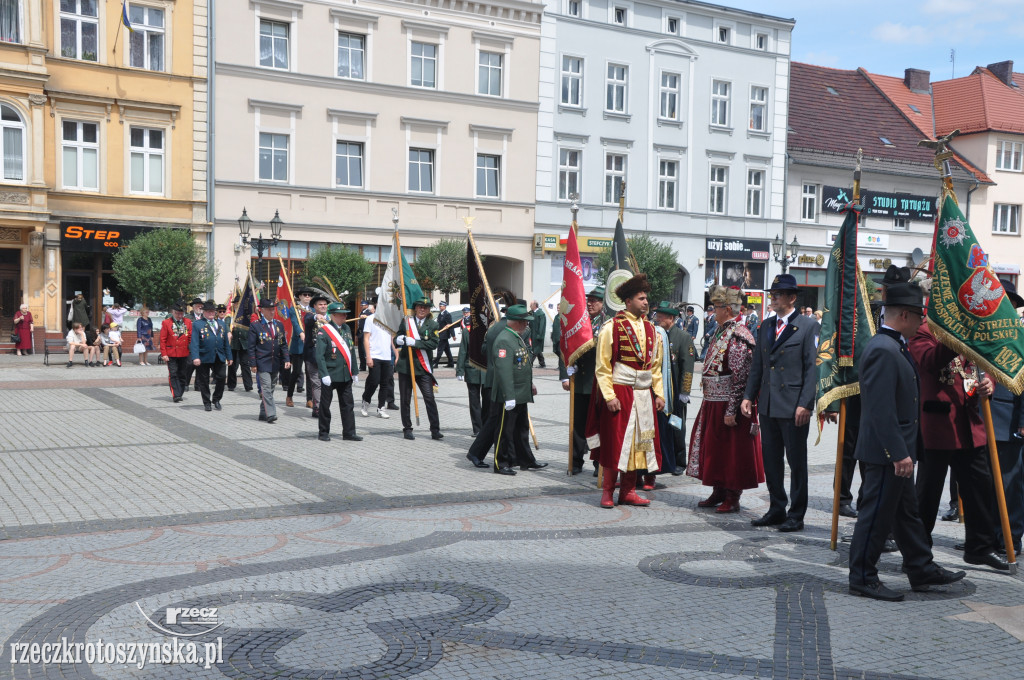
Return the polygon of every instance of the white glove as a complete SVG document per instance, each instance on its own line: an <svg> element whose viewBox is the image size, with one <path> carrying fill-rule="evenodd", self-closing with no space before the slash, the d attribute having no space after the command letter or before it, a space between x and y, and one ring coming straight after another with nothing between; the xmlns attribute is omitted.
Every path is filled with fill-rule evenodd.
<svg viewBox="0 0 1024 680"><path fill-rule="evenodd" d="M463 381L465 380L464 376L457 376L457 380L459 381Z"/></svg>
<svg viewBox="0 0 1024 680"><path fill-rule="evenodd" d="M332 383L330 375L326 375L321 378L322 384L326 386L330 386Z"/></svg>
<svg viewBox="0 0 1024 680"><path fill-rule="evenodd" d="M358 384L359 380L359 376L357 375L353 375L352 378L353 385Z"/></svg>
<svg viewBox="0 0 1024 680"><path fill-rule="evenodd" d="M571 377L573 375L577 372L577 367L575 366L571 366L566 368L566 371L567 375Z"/></svg>
<svg viewBox="0 0 1024 680"><path fill-rule="evenodd" d="M516 402L513 398L512 400L506 400L504 406L505 410L508 411L513 410L516 406Z"/></svg>
<svg viewBox="0 0 1024 680"><path fill-rule="evenodd" d="M395 337L395 344L399 346L403 346L406 344L407 336L402 335Z"/></svg>
<svg viewBox="0 0 1024 680"><path fill-rule="evenodd" d="M679 401L682 403L686 404L690 403L690 396L686 394L680 394L679 397Z"/></svg>

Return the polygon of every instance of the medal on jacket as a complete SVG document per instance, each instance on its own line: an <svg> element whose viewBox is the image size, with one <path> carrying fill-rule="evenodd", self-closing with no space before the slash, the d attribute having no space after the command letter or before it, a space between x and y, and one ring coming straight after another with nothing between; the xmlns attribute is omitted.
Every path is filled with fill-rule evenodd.
<svg viewBox="0 0 1024 680"><path fill-rule="evenodd" d="M965 394L969 397L974 396L977 386L977 381L973 378L964 377L963 381L963 385Z"/></svg>

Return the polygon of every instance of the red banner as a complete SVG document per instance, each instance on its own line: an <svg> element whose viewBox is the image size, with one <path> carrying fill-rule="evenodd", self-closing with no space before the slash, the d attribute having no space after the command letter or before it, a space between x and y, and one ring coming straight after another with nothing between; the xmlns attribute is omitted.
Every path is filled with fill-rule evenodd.
<svg viewBox="0 0 1024 680"><path fill-rule="evenodd" d="M566 366L572 366L577 358L594 344L592 325L587 310L582 268L578 247L575 221L570 230L563 268L562 294L558 307L558 314L560 326L560 350Z"/></svg>
<svg viewBox="0 0 1024 680"><path fill-rule="evenodd" d="M292 293L291 284L287 274L287 270L280 256L279 261L281 266L276 293L275 308L275 318L281 322L285 329L286 337L290 344L292 336L292 320L294 313L292 309L294 305L294 297Z"/></svg>

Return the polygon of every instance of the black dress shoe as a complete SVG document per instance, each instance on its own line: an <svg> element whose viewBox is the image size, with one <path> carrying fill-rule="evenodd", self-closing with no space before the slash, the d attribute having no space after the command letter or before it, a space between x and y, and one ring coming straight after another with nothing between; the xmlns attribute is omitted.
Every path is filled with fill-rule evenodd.
<svg viewBox="0 0 1024 680"><path fill-rule="evenodd" d="M1004 559L994 551L987 553L975 555L964 554L964 560L967 564L978 565L986 565L998 570L1005 571L1009 571L1009 565L1005 558Z"/></svg>
<svg viewBox="0 0 1024 680"><path fill-rule="evenodd" d="M572 471L572 475L577 475L582 473L582 467L573 467Z"/></svg>
<svg viewBox="0 0 1024 680"><path fill-rule="evenodd" d="M357 435L346 435L348 436L343 436L343 439L347 441L362 441L364 437Z"/></svg>
<svg viewBox="0 0 1024 680"><path fill-rule="evenodd" d="M941 521L959 521L959 507L954 506L941 516Z"/></svg>
<svg viewBox="0 0 1024 680"><path fill-rule="evenodd" d="M535 470L542 469L548 466L548 463L538 463L540 462L524 466L520 466L520 470L526 471L531 470Z"/></svg>
<svg viewBox="0 0 1024 680"><path fill-rule="evenodd" d="M598 468L596 467L595 466L592 476L596 478L597 477L599 476Z"/></svg>
<svg viewBox="0 0 1024 680"><path fill-rule="evenodd" d="M839 505L838 514L841 516L849 518L858 518L858 512L848 503L844 503Z"/></svg>
<svg viewBox="0 0 1024 680"><path fill-rule="evenodd" d="M889 589L878 581L867 584L849 584L849 593L853 595L885 601L896 602L904 600L904 594Z"/></svg>
<svg viewBox="0 0 1024 680"><path fill-rule="evenodd" d="M894 539L890 538L887 538L884 543L882 549L882 553L890 553L897 552L899 549Z"/></svg>
<svg viewBox="0 0 1024 680"><path fill-rule="evenodd" d="M220 402L218 400L217 402L213 402L213 407L217 410L222 410L222 407Z"/></svg>
<svg viewBox="0 0 1024 680"><path fill-rule="evenodd" d="M482 461L471 454L467 454L466 458L470 462L477 468L484 468L488 467L488 464Z"/></svg>
<svg viewBox="0 0 1024 680"><path fill-rule="evenodd" d="M778 531L783 532L792 532L801 531L804 529L804 525L803 521L792 518L788 518L778 526Z"/></svg>
<svg viewBox="0 0 1024 680"><path fill-rule="evenodd" d="M236 387L229 387L225 388L229 391L233 391L232 392L236 390Z"/></svg>
<svg viewBox="0 0 1024 680"><path fill-rule="evenodd" d="M331 441L331 437L326 434L322 434L318 436L318 440L327 442Z"/></svg>
<svg viewBox="0 0 1024 680"><path fill-rule="evenodd" d="M265 416L259 416L257 420L262 421L266 422L267 421L267 417Z"/></svg>
<svg viewBox="0 0 1024 680"><path fill-rule="evenodd" d="M178 403L182 401L183 398L179 396L177 397L173 397L173 400L171 400L175 403Z"/></svg>
<svg viewBox="0 0 1024 680"><path fill-rule="evenodd" d="M387 407L387 410L400 410L399 406L393 403L389 403Z"/></svg>
<svg viewBox="0 0 1024 680"><path fill-rule="evenodd" d="M965 542L962 542L954 544L954 549L960 551L964 551L966 546Z"/></svg>
<svg viewBox="0 0 1024 680"><path fill-rule="evenodd" d="M414 440L415 438L412 432L410 431L405 431L403 435L405 439L410 440Z"/></svg>
<svg viewBox="0 0 1024 680"><path fill-rule="evenodd" d="M443 439L444 435L442 433L438 432L432 432L431 434L431 438L435 440L439 440Z"/></svg>
<svg viewBox="0 0 1024 680"><path fill-rule="evenodd" d="M955 572L938 566L933 572L923 579L911 584L913 590L917 592L924 592L928 591L930 586L937 585L946 585L957 582L966 576L966 572L961 570Z"/></svg>
<svg viewBox="0 0 1024 680"><path fill-rule="evenodd" d="M673 477L674 476L681 476L684 474L684 470L678 467L671 473Z"/></svg>
<svg viewBox="0 0 1024 680"><path fill-rule="evenodd" d="M495 473L498 474L512 476L516 475L516 471L510 467L503 467L495 469Z"/></svg>
<svg viewBox="0 0 1024 680"><path fill-rule="evenodd" d="M249 387L246 387L245 390L247 392L253 391L253 388Z"/></svg>
<svg viewBox="0 0 1024 680"><path fill-rule="evenodd" d="M268 416L267 419L268 424L273 424L278 419L277 416Z"/></svg>
<svg viewBox="0 0 1024 680"><path fill-rule="evenodd" d="M785 515L779 514L766 513L766 514L759 518L754 519L750 522L752 526L770 526L779 525L785 522L787 518Z"/></svg>
<svg viewBox="0 0 1024 680"><path fill-rule="evenodd" d="M208 412L213 410L212 404L208 403L206 404L204 404L204 410Z"/></svg>

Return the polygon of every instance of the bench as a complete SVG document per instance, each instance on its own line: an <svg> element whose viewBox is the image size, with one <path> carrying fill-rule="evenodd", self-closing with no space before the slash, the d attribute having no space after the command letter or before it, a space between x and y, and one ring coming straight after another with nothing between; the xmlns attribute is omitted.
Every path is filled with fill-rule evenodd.
<svg viewBox="0 0 1024 680"><path fill-rule="evenodd" d="M62 339L45 339L44 344L44 365L49 366L49 357L51 353L58 354L66 354L68 350L66 339L60 338Z"/></svg>

